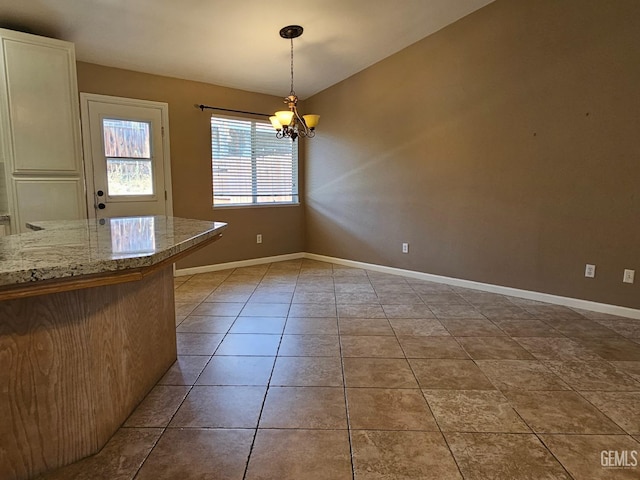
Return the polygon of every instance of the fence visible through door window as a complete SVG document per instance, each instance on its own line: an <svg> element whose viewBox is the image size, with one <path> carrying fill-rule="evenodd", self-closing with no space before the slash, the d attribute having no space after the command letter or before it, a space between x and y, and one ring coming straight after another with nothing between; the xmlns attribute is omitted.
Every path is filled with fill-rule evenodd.
<svg viewBox="0 0 640 480"><path fill-rule="evenodd" d="M146 122L123 120L108 118L103 118L103 125L104 148L107 164L107 187L109 196L124 196L153 195L153 171L150 135L150 123Z"/></svg>
<svg viewBox="0 0 640 480"><path fill-rule="evenodd" d="M213 195L213 206L298 203L298 144L288 139L277 139L270 123L265 121L212 116L211 121Z"/></svg>

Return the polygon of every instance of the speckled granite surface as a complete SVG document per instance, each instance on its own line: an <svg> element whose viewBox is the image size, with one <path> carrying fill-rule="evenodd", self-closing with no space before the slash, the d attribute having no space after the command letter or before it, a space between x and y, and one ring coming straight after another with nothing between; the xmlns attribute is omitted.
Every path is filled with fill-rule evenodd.
<svg viewBox="0 0 640 480"><path fill-rule="evenodd" d="M30 226L37 231L4 237L0 237L0 287L11 285L114 271L151 266L221 233L227 227L225 223L161 216L94 219L86 220L33 222Z"/></svg>

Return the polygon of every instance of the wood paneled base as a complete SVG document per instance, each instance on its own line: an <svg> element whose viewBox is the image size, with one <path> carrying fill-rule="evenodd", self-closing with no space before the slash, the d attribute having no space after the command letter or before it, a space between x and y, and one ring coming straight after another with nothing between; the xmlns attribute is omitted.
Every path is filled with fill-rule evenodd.
<svg viewBox="0 0 640 480"><path fill-rule="evenodd" d="M140 280L129 282L4 301L0 303L0 479L26 479L44 471L62 466L96 452L102 447L176 359L175 315L172 265L169 264Z"/></svg>

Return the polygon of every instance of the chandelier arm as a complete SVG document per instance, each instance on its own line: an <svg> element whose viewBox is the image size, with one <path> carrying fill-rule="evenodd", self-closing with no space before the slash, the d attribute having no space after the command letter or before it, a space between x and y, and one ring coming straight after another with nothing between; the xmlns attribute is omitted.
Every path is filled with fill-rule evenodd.
<svg viewBox="0 0 640 480"><path fill-rule="evenodd" d="M296 107L295 109L294 107L294 114L296 118L296 123L298 126L299 134L302 136L309 136L310 129L307 127L306 123L303 118L302 119L298 112Z"/></svg>

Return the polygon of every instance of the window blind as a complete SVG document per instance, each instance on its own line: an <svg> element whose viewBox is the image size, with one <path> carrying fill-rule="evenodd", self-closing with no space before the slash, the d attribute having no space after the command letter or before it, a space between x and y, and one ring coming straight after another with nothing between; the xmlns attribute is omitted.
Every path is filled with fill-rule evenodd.
<svg viewBox="0 0 640 480"><path fill-rule="evenodd" d="M270 123L258 120L246 119L218 116L211 116L212 175L213 179L213 206L276 203L298 203L298 153L297 144L289 139L277 139Z"/></svg>

